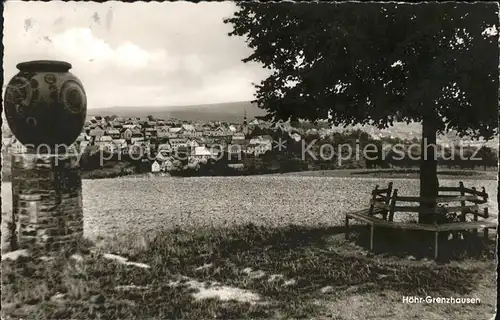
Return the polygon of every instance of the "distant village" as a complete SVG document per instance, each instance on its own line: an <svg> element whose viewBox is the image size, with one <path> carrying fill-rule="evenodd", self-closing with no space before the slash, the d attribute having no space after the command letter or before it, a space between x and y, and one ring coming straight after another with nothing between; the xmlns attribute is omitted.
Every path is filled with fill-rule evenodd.
<svg viewBox="0 0 500 320"><path fill-rule="evenodd" d="M145 158L152 160L151 167L151 172L171 171L174 167L176 154L180 151L187 152L186 157L190 165L216 158L224 151L249 155L257 157L272 149L272 137L268 135L262 135L249 138L249 134L256 128L268 129L273 126L266 121L255 119L248 122L245 114L243 123L239 124L216 121L202 122L183 121L175 119L158 119L151 116L144 118L134 117L124 118L117 116L92 116L86 121L82 132L78 137L74 144L70 147L82 152L87 149L101 150L106 153L120 157L126 155L134 159ZM3 148L15 148L18 152L26 149L11 134L3 132ZM274 130L280 126L289 132L291 127L284 122L274 126ZM294 137L298 141L302 138L295 132ZM233 164L235 168L242 164Z"/></svg>
<svg viewBox="0 0 500 320"><path fill-rule="evenodd" d="M322 139L333 139L334 135L346 132L344 128L333 128L327 122L314 125L305 123L294 126L289 122L278 121L274 124L260 119L247 120L246 110L242 123L232 123L217 121L185 121L174 119L161 119L150 116L144 118L134 117L125 118L118 116L93 116L88 118L80 135L71 147L79 152L104 153L110 157L106 160L127 159L146 160L148 171L155 173L170 172L184 168L195 168L210 161L210 159L221 159L221 154L228 155L232 159L237 159L226 164L231 169L242 169L244 166L242 158L258 159L271 152L276 143L277 131L280 137L285 137L293 143L299 144L312 136ZM395 131L363 133L371 141L384 141L384 143L411 142L418 142L418 137L414 136L414 131L406 130L393 135ZM24 147L3 126L3 149L12 148L22 151ZM447 147L458 142L448 136L438 142ZM184 154L184 161L179 161L179 154ZM359 136L361 130L355 130Z"/></svg>

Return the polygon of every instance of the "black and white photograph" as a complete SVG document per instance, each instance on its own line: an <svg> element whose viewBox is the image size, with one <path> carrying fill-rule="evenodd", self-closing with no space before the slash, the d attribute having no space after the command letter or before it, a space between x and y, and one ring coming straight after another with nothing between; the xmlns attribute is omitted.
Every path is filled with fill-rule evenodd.
<svg viewBox="0 0 500 320"><path fill-rule="evenodd" d="M1 198L1 318L6 320L169 319L329 319L333 320L388 319L495 319L497 310L497 249L499 193L499 45L500 11L498 2L319 2L293 1L119 2L5 1L3 7L3 44Z"/></svg>

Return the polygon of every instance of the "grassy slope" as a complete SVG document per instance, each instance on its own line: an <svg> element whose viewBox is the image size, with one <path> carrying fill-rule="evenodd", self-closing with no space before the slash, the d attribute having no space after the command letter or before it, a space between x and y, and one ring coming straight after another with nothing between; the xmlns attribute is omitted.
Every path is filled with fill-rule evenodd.
<svg viewBox="0 0 500 320"><path fill-rule="evenodd" d="M495 266L491 260L494 244L489 245L489 260L482 256L478 260L463 258L465 251L443 246L443 252L453 253L460 262L444 263L406 259L407 248L390 246L403 241L396 241L387 235L376 237L376 243L390 254L370 254L362 247L366 242L366 234L360 229L356 232L352 242L344 242L341 228L312 228L294 227L272 229L249 225L230 229L177 230L136 240L128 238L101 244L98 251L88 254L82 263L60 257L56 261L40 262L31 259L14 263L2 263L3 279L2 312L14 318L46 318L157 319L206 319L215 317L226 319L258 318L301 319L305 318L346 320L366 318L370 316L389 319L462 319L465 313L476 319L488 319L494 313L495 299ZM260 295L264 303L256 304L220 301L216 299L196 300L191 296L192 291L186 286L174 288L168 285L169 281L177 280L181 275L202 281L217 281L224 284L250 290ZM481 305L406 305L401 302L403 295L472 297L481 298ZM143 269L111 263L98 255L99 250L114 252L150 265L152 269ZM119 291L116 285L130 285L147 286L145 290ZM253 278L243 271L247 267L264 272L264 276ZM427 248L422 241L415 255L420 260L419 252L425 253ZM271 281L271 274L281 274L284 279ZM286 279L295 279L294 285L285 285ZM320 290L331 285L331 291L324 293ZM196 268L206 264L212 265L202 270ZM58 293L64 294L63 298L56 299ZM477 248L468 251L478 252Z"/></svg>

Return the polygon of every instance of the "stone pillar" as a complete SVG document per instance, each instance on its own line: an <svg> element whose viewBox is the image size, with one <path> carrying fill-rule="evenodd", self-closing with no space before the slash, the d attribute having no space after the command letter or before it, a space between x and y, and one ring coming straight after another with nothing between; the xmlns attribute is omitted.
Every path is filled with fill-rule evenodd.
<svg viewBox="0 0 500 320"><path fill-rule="evenodd" d="M14 231L17 242L16 248L32 249L34 255L44 251L52 251L66 244L72 244L82 239L83 225L81 190L81 177L79 172L78 157L72 145L83 130L86 117L87 103L86 93L80 80L69 71L73 66L68 62L48 60L35 60L16 64L19 71L8 83L5 90L4 107L7 122L13 134L24 149L12 152L12 162L13 224L18 227Z"/></svg>
<svg viewBox="0 0 500 320"><path fill-rule="evenodd" d="M12 190L13 220L17 226L16 231L17 247L21 249L27 249L33 252L48 252L60 249L63 246L70 245L72 246L82 240L83 234L82 184L79 167L78 154L74 152L68 152L64 154L39 154L30 150L23 152L12 153Z"/></svg>

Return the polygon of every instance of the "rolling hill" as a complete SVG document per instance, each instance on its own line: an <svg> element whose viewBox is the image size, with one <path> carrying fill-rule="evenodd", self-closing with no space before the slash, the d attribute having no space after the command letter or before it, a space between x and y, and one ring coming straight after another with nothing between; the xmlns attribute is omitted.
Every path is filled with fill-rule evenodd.
<svg viewBox="0 0 500 320"><path fill-rule="evenodd" d="M88 116L106 116L117 115L121 117L144 117L151 115L157 118L167 119L172 118L189 121L223 121L239 123L243 121L244 114L246 109L248 119L252 119L258 116L262 116L267 113L247 100L242 102L236 102L198 105L178 106L152 107L143 106L129 107L121 107L119 106L106 108L90 109L87 112Z"/></svg>
<svg viewBox="0 0 500 320"><path fill-rule="evenodd" d="M117 115L123 117L139 117L143 118L149 115L159 118L167 119L173 118L190 121L208 121L212 120L236 123L241 123L246 109L249 121L257 116L262 116L267 113L249 101L235 102L198 105L176 106L154 107L149 106L123 107L118 106L106 108L90 109L87 111L88 117L96 115L105 116ZM349 129L361 129L375 136L391 136L406 139L420 138L421 132L421 125L418 123L405 124L407 123L396 123L391 128L381 130L370 126L348 126ZM448 143L453 141L458 142L458 137L452 133L448 133L438 137L439 143ZM498 148L499 141L498 136L486 144L492 147ZM343 131L342 127L337 129Z"/></svg>

